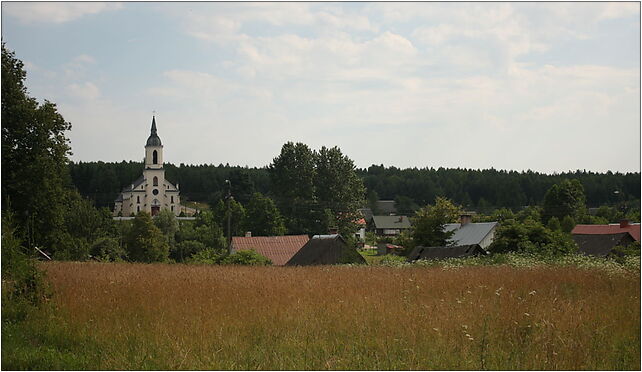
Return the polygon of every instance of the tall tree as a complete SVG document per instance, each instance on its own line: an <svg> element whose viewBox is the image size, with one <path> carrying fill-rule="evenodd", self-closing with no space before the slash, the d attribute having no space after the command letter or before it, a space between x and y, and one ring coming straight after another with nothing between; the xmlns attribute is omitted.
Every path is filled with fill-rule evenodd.
<svg viewBox="0 0 642 372"><path fill-rule="evenodd" d="M412 233L415 246L447 246L449 238L453 235L453 231L445 231L445 224L456 222L462 210L461 207L455 205L448 199L441 197L437 197L434 205L429 205L418 210L413 220L413 224Z"/></svg>
<svg viewBox="0 0 642 372"><path fill-rule="evenodd" d="M3 42L2 47L2 174L2 188L3 214L10 208L15 211L15 223L28 238L27 242L50 248L61 242L60 232L64 230L64 207L63 202L67 186L70 182L67 164L70 148L66 133L72 126L57 112L56 105L46 100L40 105L35 98L30 97L24 84L26 74L21 61L16 58L14 53L6 49Z"/></svg>
<svg viewBox="0 0 642 372"><path fill-rule="evenodd" d="M166 261L169 255L169 247L163 234L159 228L155 226L149 214L143 211L139 213L133 221L132 227L129 232L127 242L128 256L132 261L145 262L162 262Z"/></svg>
<svg viewBox="0 0 642 372"><path fill-rule="evenodd" d="M569 216L575 219L584 213L586 199L583 186L576 178L572 180L564 180L558 184L553 185L546 193L544 198L542 218L544 223L547 223L550 218L555 217L562 221L565 216Z"/></svg>
<svg viewBox="0 0 642 372"><path fill-rule="evenodd" d="M315 173L315 161L313 152L306 144L289 142L284 144L279 155L273 161L269 168L272 185L272 192L275 197L278 206L285 218L288 232L294 234L310 233L316 229L316 218L311 211L315 212L317 208L315 197L314 181Z"/></svg>
<svg viewBox="0 0 642 372"><path fill-rule="evenodd" d="M259 193L254 193L252 197L247 204L245 220L244 226L246 231L251 231L253 235L262 236L277 236L285 234L286 228L282 217L273 200Z"/></svg>
<svg viewBox="0 0 642 372"><path fill-rule="evenodd" d="M365 188L361 179L357 176L353 161L343 154L338 147L328 148L324 146L315 154L314 188L317 204L316 210L323 213L319 216L329 215L330 224L335 224L341 234L345 236L352 236L357 229L356 222L360 217L357 210L364 205ZM327 233L328 226L319 225L315 233ZM325 219L319 217L319 222Z"/></svg>

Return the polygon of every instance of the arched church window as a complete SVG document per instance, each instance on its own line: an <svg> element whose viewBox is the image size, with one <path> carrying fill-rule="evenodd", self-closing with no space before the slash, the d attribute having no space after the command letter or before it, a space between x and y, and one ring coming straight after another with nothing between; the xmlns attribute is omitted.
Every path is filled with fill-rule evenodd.
<svg viewBox="0 0 642 372"><path fill-rule="evenodd" d="M158 186L158 177L155 176L153 179L153 186Z"/></svg>
<svg viewBox="0 0 642 372"><path fill-rule="evenodd" d="M140 203L140 196L137 196L137 203Z"/></svg>
<svg viewBox="0 0 642 372"><path fill-rule="evenodd" d="M174 196L171 196L171 203L174 203Z"/></svg>
<svg viewBox="0 0 642 372"><path fill-rule="evenodd" d="M158 155L157 150L154 150L153 153L153 164L158 164Z"/></svg>
<svg viewBox="0 0 642 372"><path fill-rule="evenodd" d="M153 189L152 193L154 194L152 195L158 195L159 192L158 189Z"/></svg>

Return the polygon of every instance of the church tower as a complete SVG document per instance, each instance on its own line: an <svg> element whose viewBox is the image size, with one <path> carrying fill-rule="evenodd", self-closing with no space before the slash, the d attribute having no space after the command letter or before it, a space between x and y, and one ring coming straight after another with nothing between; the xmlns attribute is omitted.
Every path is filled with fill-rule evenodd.
<svg viewBox="0 0 642 372"><path fill-rule="evenodd" d="M153 116L150 134L145 145L145 154L143 175L140 177L129 186L125 187L115 202L114 215L130 216L138 213L144 210L153 216L157 215L161 209L168 209L178 216L182 210L187 208L181 206L178 188L165 179L165 171L163 165L163 146L156 127L155 116Z"/></svg>

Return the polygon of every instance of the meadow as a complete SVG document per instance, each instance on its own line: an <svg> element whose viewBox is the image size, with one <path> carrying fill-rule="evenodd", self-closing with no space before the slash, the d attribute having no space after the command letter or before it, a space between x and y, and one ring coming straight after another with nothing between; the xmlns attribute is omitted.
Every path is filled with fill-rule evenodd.
<svg viewBox="0 0 642 372"><path fill-rule="evenodd" d="M22 322L2 325L2 369L246 369L316 369L378 369L501 370L505 369L568 370L640 370L640 278L639 271L609 272L601 269L570 267L514 267L507 265L451 267L411 266L258 267L152 264L51 262L42 265L54 292L48 305Z"/></svg>

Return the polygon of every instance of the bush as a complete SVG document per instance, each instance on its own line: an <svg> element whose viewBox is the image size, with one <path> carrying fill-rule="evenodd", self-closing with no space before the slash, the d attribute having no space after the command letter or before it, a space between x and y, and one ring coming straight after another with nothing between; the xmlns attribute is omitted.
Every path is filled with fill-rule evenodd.
<svg viewBox="0 0 642 372"><path fill-rule="evenodd" d="M119 242L115 238L107 237L98 238L92 245L91 250L91 255L95 258L101 261L108 261L106 262L116 261L114 262L122 261L126 258L127 254L124 248L120 246Z"/></svg>
<svg viewBox="0 0 642 372"><path fill-rule="evenodd" d="M29 255L19 239L15 237L13 229L9 221L10 217L3 218L1 246L2 252L2 320L23 320L31 310L43 304L51 294L44 280L44 275L36 266L36 261Z"/></svg>
<svg viewBox="0 0 642 372"><path fill-rule="evenodd" d="M202 243L198 241L193 240L181 241L183 242L178 243L172 253L172 258L180 262L184 261L188 259L192 256L201 252L208 250L214 250L210 248L210 249Z"/></svg>
<svg viewBox="0 0 642 372"><path fill-rule="evenodd" d="M210 265L219 264L224 256L218 253L214 249L208 248L202 250L195 253L184 262L191 264L208 264Z"/></svg>
<svg viewBox="0 0 642 372"><path fill-rule="evenodd" d="M261 255L253 250L242 250L227 256L222 259L219 263L226 265L249 265L254 266L271 265L272 263L269 259Z"/></svg>

